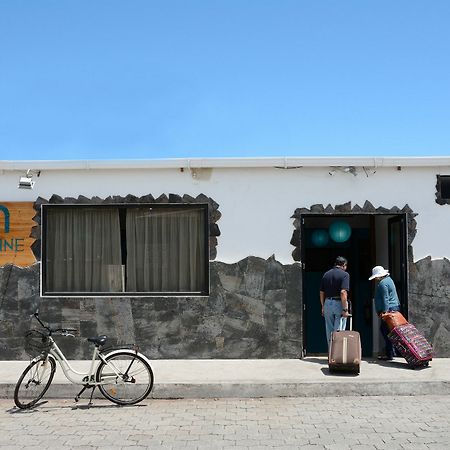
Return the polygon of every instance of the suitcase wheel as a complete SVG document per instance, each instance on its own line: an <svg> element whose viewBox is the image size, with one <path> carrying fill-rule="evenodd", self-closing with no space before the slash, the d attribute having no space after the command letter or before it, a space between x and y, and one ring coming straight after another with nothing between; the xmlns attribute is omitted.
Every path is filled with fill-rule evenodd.
<svg viewBox="0 0 450 450"><path fill-rule="evenodd" d="M426 361L420 364L410 365L410 367L414 370L415 370L428 367L429 365L429 361Z"/></svg>

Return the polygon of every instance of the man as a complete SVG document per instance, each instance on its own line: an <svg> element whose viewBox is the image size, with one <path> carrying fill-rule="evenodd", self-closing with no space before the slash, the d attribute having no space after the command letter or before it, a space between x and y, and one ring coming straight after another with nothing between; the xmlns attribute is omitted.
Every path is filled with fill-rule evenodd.
<svg viewBox="0 0 450 450"><path fill-rule="evenodd" d="M369 278L369 280L376 280L377 284L375 295L375 309L380 319L385 312L400 311L400 304L395 285L393 281L389 275L389 271L382 266L375 266L372 270L372 274ZM388 337L389 329L384 320L380 320L380 331L385 341L386 355L379 356L378 359L389 360L393 360L394 356L394 348Z"/></svg>
<svg viewBox="0 0 450 450"><path fill-rule="evenodd" d="M345 257L338 256L335 261L335 266L324 274L321 282L320 291L320 300L322 308L322 314L325 320L326 336L329 347L330 344L332 331L345 330L347 318L349 316L348 307L348 293L350 286L350 279L349 275L346 271L348 262Z"/></svg>

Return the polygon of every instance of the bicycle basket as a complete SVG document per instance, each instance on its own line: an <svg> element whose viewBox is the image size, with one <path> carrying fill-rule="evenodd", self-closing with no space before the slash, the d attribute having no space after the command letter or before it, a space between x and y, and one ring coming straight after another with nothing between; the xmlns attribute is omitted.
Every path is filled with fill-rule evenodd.
<svg viewBox="0 0 450 450"><path fill-rule="evenodd" d="M29 355L33 357L40 353L44 353L48 354L51 347L51 343L48 337L43 333L37 330L30 330L25 334L24 345L25 350Z"/></svg>

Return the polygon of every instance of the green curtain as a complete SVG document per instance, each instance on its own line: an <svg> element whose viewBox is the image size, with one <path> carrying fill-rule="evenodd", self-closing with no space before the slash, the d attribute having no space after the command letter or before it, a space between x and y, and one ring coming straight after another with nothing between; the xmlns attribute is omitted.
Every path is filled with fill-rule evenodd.
<svg viewBox="0 0 450 450"><path fill-rule="evenodd" d="M46 290L50 292L118 292L123 290L123 276L121 251L119 213L117 208L59 208L55 207L47 210L46 249Z"/></svg>
<svg viewBox="0 0 450 450"><path fill-rule="evenodd" d="M191 208L187 209L177 208L128 208L126 219L127 251L127 292L164 292L168 293L187 292L204 292L206 288L205 265L207 263L205 253L206 240L205 235L205 219L204 210L200 208Z"/></svg>

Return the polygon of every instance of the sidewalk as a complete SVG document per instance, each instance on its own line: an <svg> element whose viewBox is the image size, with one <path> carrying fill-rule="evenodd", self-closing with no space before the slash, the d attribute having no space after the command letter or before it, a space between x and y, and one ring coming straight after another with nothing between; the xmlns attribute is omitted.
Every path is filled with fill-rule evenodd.
<svg viewBox="0 0 450 450"><path fill-rule="evenodd" d="M155 384L150 397L157 398L234 398L271 397L316 397L339 396L444 395L450 394L450 359L442 358L433 360L428 368L412 370L408 367L404 359L398 358L391 362L382 362L375 360L366 360L362 362L360 375L329 374L327 360L323 357L309 357L301 360L153 360L151 363L155 377ZM29 361L0 361L0 398L12 398L16 382ZM58 364L53 383L45 398L73 398L81 388L68 382ZM84 371L89 367L90 361L69 361L75 370Z"/></svg>

